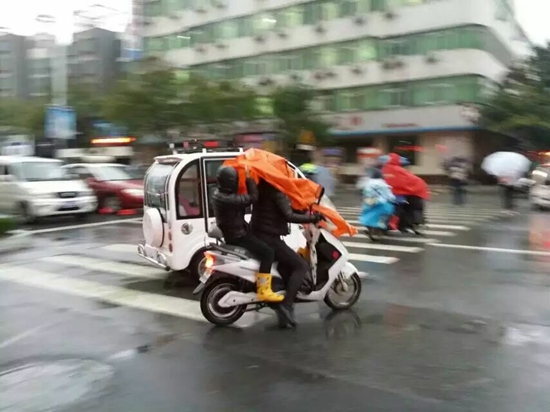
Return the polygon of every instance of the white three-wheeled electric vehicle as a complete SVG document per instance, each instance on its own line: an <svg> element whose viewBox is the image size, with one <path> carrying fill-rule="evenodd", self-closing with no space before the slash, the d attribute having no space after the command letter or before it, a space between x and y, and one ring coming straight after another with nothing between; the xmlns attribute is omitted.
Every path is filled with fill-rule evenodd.
<svg viewBox="0 0 550 412"><path fill-rule="evenodd" d="M215 223L211 197L216 186L216 176L218 168L228 159L234 158L243 152L241 148L220 150L199 148L184 150L178 153L157 157L145 176L144 185L144 210L143 225L144 243L138 245L138 254L149 262L168 271L179 271L187 269L198 280L204 270L205 258L204 253L215 240L207 235ZM299 225L292 225L291 234L284 240L295 250L306 243ZM303 177L297 168L289 164L299 177Z"/></svg>

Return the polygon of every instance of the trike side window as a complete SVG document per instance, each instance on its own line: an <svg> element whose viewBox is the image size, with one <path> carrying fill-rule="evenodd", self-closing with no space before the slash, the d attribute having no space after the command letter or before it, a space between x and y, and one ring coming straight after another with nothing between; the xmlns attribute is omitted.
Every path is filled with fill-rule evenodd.
<svg viewBox="0 0 550 412"><path fill-rule="evenodd" d="M167 202L166 191L168 180L175 165L173 164L154 163L149 170L145 178L145 193L144 204L145 206L159 209L163 217L166 219Z"/></svg>
<svg viewBox="0 0 550 412"><path fill-rule="evenodd" d="M200 218L204 216L202 208L199 166L199 161L197 160L188 165L181 171L176 184L176 201L177 207L176 211L178 219L183 219Z"/></svg>
<svg viewBox="0 0 550 412"><path fill-rule="evenodd" d="M207 159L204 164L205 166L205 171L207 191L208 207L208 212L209 216L214 216L213 203L213 197L214 191L217 186L217 174L218 170L227 159Z"/></svg>

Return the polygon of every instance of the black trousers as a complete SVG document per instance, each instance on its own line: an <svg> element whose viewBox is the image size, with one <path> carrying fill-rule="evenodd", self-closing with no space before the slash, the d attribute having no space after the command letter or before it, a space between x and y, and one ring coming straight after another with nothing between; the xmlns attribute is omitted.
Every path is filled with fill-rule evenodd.
<svg viewBox="0 0 550 412"><path fill-rule="evenodd" d="M422 198L415 196L406 196L407 203L398 205L396 209L396 214L399 218L399 230L405 230L415 225L425 224L424 208L425 206L424 201Z"/></svg>
<svg viewBox="0 0 550 412"><path fill-rule="evenodd" d="M265 274L270 274L272 266L275 260L275 254L272 248L255 236L248 234L243 237L232 239L226 239L227 244L241 247L247 250L256 258L260 261L260 265L259 272Z"/></svg>
<svg viewBox="0 0 550 412"><path fill-rule="evenodd" d="M506 210L513 210L514 208L514 204L515 190L514 186L508 185L504 185L502 190L503 192L503 205Z"/></svg>
<svg viewBox="0 0 550 412"><path fill-rule="evenodd" d="M286 283L286 292L285 297L282 303L291 305L294 301L309 269L308 263L286 244L281 238L277 236L259 233L254 234L275 251L275 259L278 263L279 271Z"/></svg>
<svg viewBox="0 0 550 412"><path fill-rule="evenodd" d="M450 185L453 196L453 203L456 205L464 205L465 201L465 192L466 194L465 186L464 182L461 181L457 179L451 179L450 181Z"/></svg>

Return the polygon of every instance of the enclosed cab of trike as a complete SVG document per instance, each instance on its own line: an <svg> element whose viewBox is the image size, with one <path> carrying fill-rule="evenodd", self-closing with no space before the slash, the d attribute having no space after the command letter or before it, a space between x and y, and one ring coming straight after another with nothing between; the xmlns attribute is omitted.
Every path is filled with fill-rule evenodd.
<svg viewBox="0 0 550 412"><path fill-rule="evenodd" d="M156 157L154 162L147 171L144 182L144 208L143 227L144 243L138 245L138 254L149 262L168 271L172 270L177 271L188 269L193 276L199 277L204 269L204 252L215 239L209 238L208 234L215 221L212 201L212 197L216 184L216 175L219 168L226 160L236 157L243 152L241 148L216 150L202 148L185 150L180 153ZM296 249L306 243L299 225L291 225L291 234L285 239L290 246ZM288 164L294 169L297 176L304 177L295 166Z"/></svg>

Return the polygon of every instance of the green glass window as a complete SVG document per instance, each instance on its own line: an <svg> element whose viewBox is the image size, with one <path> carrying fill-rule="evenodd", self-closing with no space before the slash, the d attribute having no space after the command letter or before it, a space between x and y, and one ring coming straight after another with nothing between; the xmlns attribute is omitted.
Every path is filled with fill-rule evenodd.
<svg viewBox="0 0 550 412"><path fill-rule="evenodd" d="M238 24L237 20L234 19L225 21L216 24L215 35L216 39L220 40L224 40L231 39L238 37Z"/></svg>
<svg viewBox="0 0 550 412"><path fill-rule="evenodd" d="M322 68L329 68L334 66L338 64L338 49L333 46L323 46L318 50L319 56L319 66Z"/></svg>
<svg viewBox="0 0 550 412"><path fill-rule="evenodd" d="M352 110L352 98L351 94L349 90L343 89L345 90L341 90L337 91L336 98L336 105L337 111L343 112Z"/></svg>
<svg viewBox="0 0 550 412"><path fill-rule="evenodd" d="M295 27L300 26L304 24L304 9L303 5L299 5L291 7L290 6L287 10L287 16L286 18L288 23L288 27Z"/></svg>
<svg viewBox="0 0 550 412"><path fill-rule="evenodd" d="M317 50L317 48L307 48L309 49L305 49L302 51L303 59L303 69L308 70L313 70L319 68L319 54Z"/></svg>
<svg viewBox="0 0 550 412"><path fill-rule="evenodd" d="M320 8L320 19L325 21L334 19L338 18L339 14L339 6L337 2L333 0L331 1L325 1L319 4Z"/></svg>
<svg viewBox="0 0 550 412"><path fill-rule="evenodd" d="M387 0L372 0L372 11L385 11L387 8L386 4Z"/></svg>
<svg viewBox="0 0 550 412"><path fill-rule="evenodd" d="M312 2L304 4L304 24L309 25L313 24L317 24L321 19L321 5L316 2Z"/></svg>
<svg viewBox="0 0 550 412"><path fill-rule="evenodd" d="M180 10L181 7L180 0L164 0L164 7L165 13L172 14L170 13L175 13L176 11Z"/></svg>
<svg viewBox="0 0 550 412"><path fill-rule="evenodd" d="M198 28L194 28L189 31L190 43L190 45L193 46L200 44L202 44L205 42L203 41L204 35L202 29Z"/></svg>
<svg viewBox="0 0 550 412"><path fill-rule="evenodd" d="M254 35L263 34L271 30L275 27L276 21L273 14L269 13L261 13L253 16L253 25Z"/></svg>
<svg viewBox="0 0 550 412"><path fill-rule="evenodd" d="M346 42L338 46L338 64L343 65L352 64L356 62L356 51L357 49L353 43Z"/></svg>
<svg viewBox="0 0 550 412"><path fill-rule="evenodd" d="M237 23L237 27L238 37L247 37L252 36L252 20L251 16L247 16L236 19Z"/></svg>
<svg viewBox="0 0 550 412"><path fill-rule="evenodd" d="M185 32L177 34L177 38L179 39L179 47L182 48L186 48L190 47L191 43L191 38L189 33L188 32Z"/></svg>
<svg viewBox="0 0 550 412"><path fill-rule="evenodd" d="M346 17L356 15L358 12L358 4L356 0L341 0L339 6L339 17Z"/></svg>
<svg viewBox="0 0 550 412"><path fill-rule="evenodd" d="M370 39L364 39L366 40L361 40L357 42L357 55L358 61L362 62L367 61L376 60L377 56L376 49L376 44L374 40Z"/></svg>

